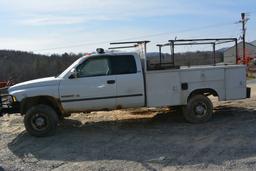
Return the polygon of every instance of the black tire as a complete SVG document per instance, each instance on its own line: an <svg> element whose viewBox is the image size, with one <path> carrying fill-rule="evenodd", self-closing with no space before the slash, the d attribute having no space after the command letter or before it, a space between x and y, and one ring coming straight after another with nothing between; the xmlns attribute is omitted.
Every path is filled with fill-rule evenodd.
<svg viewBox="0 0 256 171"><path fill-rule="evenodd" d="M24 119L24 124L27 131L30 135L38 137L42 137L54 135L55 132L57 127L58 122L58 118L57 114L54 109L47 105L39 105L32 107L27 111L25 116Z"/></svg>
<svg viewBox="0 0 256 171"><path fill-rule="evenodd" d="M183 115L186 121L190 122L191 123L203 123L208 121L212 118L213 110L213 105L210 99L207 97L203 95L195 95L190 98L187 105L183 107Z"/></svg>

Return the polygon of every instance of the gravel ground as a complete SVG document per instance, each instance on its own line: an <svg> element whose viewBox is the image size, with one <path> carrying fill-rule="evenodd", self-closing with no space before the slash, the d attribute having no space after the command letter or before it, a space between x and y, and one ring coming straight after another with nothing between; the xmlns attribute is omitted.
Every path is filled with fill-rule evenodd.
<svg viewBox="0 0 256 171"><path fill-rule="evenodd" d="M140 171L147 170L239 170L256 170L256 93L251 99L228 102L218 102L213 98L215 108L214 117L210 122L203 124L187 124L179 114L166 109L150 109L120 110L105 112L95 112L83 114L74 114L70 117L64 120L60 125L55 136L43 138L37 138L29 136L24 130L23 119L20 115L11 115L0 118L0 170L78 170L96 170L103 171L107 170L111 171L120 170L136 170ZM256 92L255 87L252 92Z"/></svg>

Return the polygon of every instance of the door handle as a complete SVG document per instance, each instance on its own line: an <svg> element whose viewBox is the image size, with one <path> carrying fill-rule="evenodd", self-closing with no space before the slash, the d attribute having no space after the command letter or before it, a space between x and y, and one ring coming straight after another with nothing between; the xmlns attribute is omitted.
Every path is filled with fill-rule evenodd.
<svg viewBox="0 0 256 171"><path fill-rule="evenodd" d="M115 84L115 80L109 80L108 79L107 84Z"/></svg>

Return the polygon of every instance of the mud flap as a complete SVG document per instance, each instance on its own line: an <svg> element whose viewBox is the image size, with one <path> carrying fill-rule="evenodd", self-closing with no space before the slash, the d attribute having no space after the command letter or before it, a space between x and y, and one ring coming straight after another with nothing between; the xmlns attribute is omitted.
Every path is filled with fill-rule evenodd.
<svg viewBox="0 0 256 171"><path fill-rule="evenodd" d="M0 117L4 116L3 115L3 110L2 97L0 95Z"/></svg>
<svg viewBox="0 0 256 171"><path fill-rule="evenodd" d="M248 87L247 87L246 91L247 89L246 94L246 98L250 98L251 96L251 89L252 88Z"/></svg>

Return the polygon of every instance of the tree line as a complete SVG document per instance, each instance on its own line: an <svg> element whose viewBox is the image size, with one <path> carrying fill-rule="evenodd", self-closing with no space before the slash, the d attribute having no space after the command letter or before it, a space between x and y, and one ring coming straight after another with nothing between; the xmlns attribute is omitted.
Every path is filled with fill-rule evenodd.
<svg viewBox="0 0 256 171"><path fill-rule="evenodd" d="M51 76L55 76L59 74L63 71L72 63L77 59L83 55L81 54L65 53L61 55L57 54L53 54L48 56L47 55L35 54L31 52L16 51L10 50L0 50L0 81L6 81L10 79L17 83L33 79Z"/></svg>

